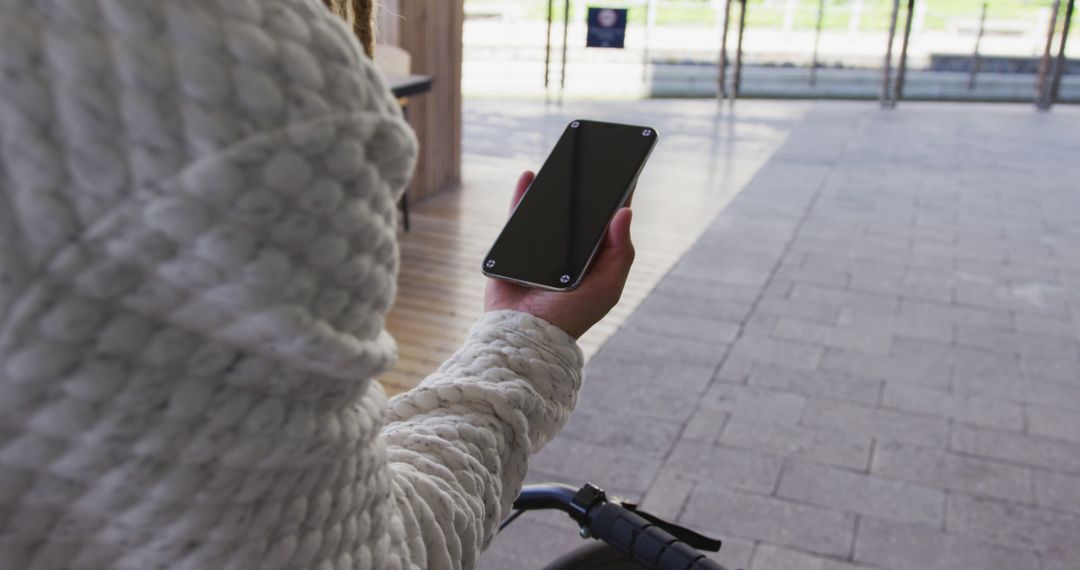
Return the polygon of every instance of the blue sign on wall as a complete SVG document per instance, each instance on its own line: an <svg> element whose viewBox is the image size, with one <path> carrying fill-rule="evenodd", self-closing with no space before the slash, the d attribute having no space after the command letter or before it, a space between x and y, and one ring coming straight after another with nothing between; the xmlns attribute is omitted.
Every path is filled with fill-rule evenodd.
<svg viewBox="0 0 1080 570"><path fill-rule="evenodd" d="M624 48L624 43L628 9L621 9L601 8L589 7L588 12L588 24L587 47Z"/></svg>

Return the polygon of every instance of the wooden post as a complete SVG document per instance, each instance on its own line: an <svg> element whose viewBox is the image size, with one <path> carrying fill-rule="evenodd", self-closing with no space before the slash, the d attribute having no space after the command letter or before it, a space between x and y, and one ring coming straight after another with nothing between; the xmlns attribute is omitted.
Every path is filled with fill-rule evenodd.
<svg viewBox="0 0 1080 570"><path fill-rule="evenodd" d="M825 0L819 0L817 19L812 59L809 82L810 87L816 85L816 81L818 62L819 45L823 22L823 16L825 8Z"/></svg>
<svg viewBox="0 0 1080 570"><path fill-rule="evenodd" d="M718 81L718 98L721 100L726 99L728 95L726 84L727 52L727 43L729 26L730 8L732 0L724 0L723 25L721 35L721 40L719 60Z"/></svg>
<svg viewBox="0 0 1080 570"><path fill-rule="evenodd" d="M894 108L902 96L906 71L906 60L907 52L914 14L915 0L908 0L907 9L907 15L901 49L900 58L891 106Z"/></svg>
<svg viewBox="0 0 1080 570"><path fill-rule="evenodd" d="M981 40L983 38L986 18L987 14L988 4L984 2L982 5L978 31L976 41L974 46L971 71L967 87L969 91L974 89L976 82L976 78L980 65L980 56L979 52L980 48Z"/></svg>
<svg viewBox="0 0 1080 570"><path fill-rule="evenodd" d="M1060 88L1062 74L1064 73L1067 62L1065 54L1066 44L1069 32L1074 9L1074 4L1075 0L1068 0L1061 38L1050 91L1050 104L1055 103L1058 99Z"/></svg>
<svg viewBox="0 0 1080 570"><path fill-rule="evenodd" d="M748 0L739 0L741 6L740 13L735 67L734 74L733 99L737 99L740 95L741 83L742 61L743 44L746 15L748 4Z"/></svg>
<svg viewBox="0 0 1080 570"><path fill-rule="evenodd" d="M462 104L461 92L462 40L464 13L462 0L431 2L424 0L402 0L399 4L400 16L399 45L412 56L412 69L414 73L433 76L433 83L431 92L410 100L407 120L414 130L419 141L419 151L416 168L408 190L412 204L443 189L452 187L460 181L461 168Z"/></svg>
<svg viewBox="0 0 1080 570"><path fill-rule="evenodd" d="M551 53L551 33L553 21L553 6L554 0L548 0L547 9L547 29L545 55L544 84L545 92L546 93L549 86L549 77Z"/></svg>
<svg viewBox="0 0 1080 570"><path fill-rule="evenodd" d="M899 0L893 0L892 5L892 9L886 51L884 62L882 86L879 100L882 108L890 108L889 97L891 78L892 52L892 48L894 41L899 8Z"/></svg>
<svg viewBox="0 0 1080 570"><path fill-rule="evenodd" d="M1060 0L1055 0L1052 9L1050 23L1048 29L1044 53L1039 66L1035 89L1035 101L1036 107L1040 110L1047 110L1049 107L1049 95L1047 87L1046 78L1050 69L1052 44L1056 29L1057 19L1060 7Z"/></svg>
<svg viewBox="0 0 1080 570"><path fill-rule="evenodd" d="M643 41L643 54L642 77L642 83L647 82L648 78L649 52L649 43L652 32L655 27L657 4L657 0L645 0L646 6L646 20Z"/></svg>

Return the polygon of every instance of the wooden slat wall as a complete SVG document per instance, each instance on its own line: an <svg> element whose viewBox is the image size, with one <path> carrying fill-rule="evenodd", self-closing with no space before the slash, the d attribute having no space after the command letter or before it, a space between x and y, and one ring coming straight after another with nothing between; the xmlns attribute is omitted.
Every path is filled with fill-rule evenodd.
<svg viewBox="0 0 1080 570"><path fill-rule="evenodd" d="M412 72L432 76L434 80L432 89L429 93L412 98L408 104L408 118L420 141L420 154L415 175L408 191L410 199L414 202L457 184L461 176L461 90L463 10L463 0L399 0L397 7L399 11L397 38L400 46L412 55Z"/></svg>

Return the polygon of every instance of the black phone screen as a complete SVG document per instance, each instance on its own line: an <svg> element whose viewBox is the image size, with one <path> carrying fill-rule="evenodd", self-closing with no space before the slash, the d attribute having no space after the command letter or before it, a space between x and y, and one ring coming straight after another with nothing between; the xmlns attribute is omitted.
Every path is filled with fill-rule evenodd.
<svg viewBox="0 0 1080 570"><path fill-rule="evenodd" d="M612 217L626 198L657 139L656 131L648 127L580 120L569 124L483 262L484 272L490 275L555 289L571 289L577 286Z"/></svg>

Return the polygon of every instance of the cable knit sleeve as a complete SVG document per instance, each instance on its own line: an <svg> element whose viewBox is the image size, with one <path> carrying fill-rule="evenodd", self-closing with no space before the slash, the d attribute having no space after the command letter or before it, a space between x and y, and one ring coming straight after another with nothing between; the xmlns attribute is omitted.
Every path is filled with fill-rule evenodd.
<svg viewBox="0 0 1080 570"><path fill-rule="evenodd" d="M393 479L393 494L409 535L424 543L410 545L414 563L425 568L471 568L480 550L492 539L499 522L519 492L527 470L529 456L557 434L573 409L581 382L582 354L573 339L556 327L531 315L513 311L498 311L485 314L473 328L463 347L420 386L392 400L384 432Z"/></svg>
<svg viewBox="0 0 1080 570"><path fill-rule="evenodd" d="M185 0L180 2L0 0L0 569L403 569L471 567L521 483L529 454L555 434L572 407L580 380L581 355L567 334L526 314L502 312L483 316L462 350L419 388L393 401L391 410L376 377L392 367L397 351L383 318L395 295L398 260L396 202L411 173L417 143L384 81L345 25L316 0Z"/></svg>

